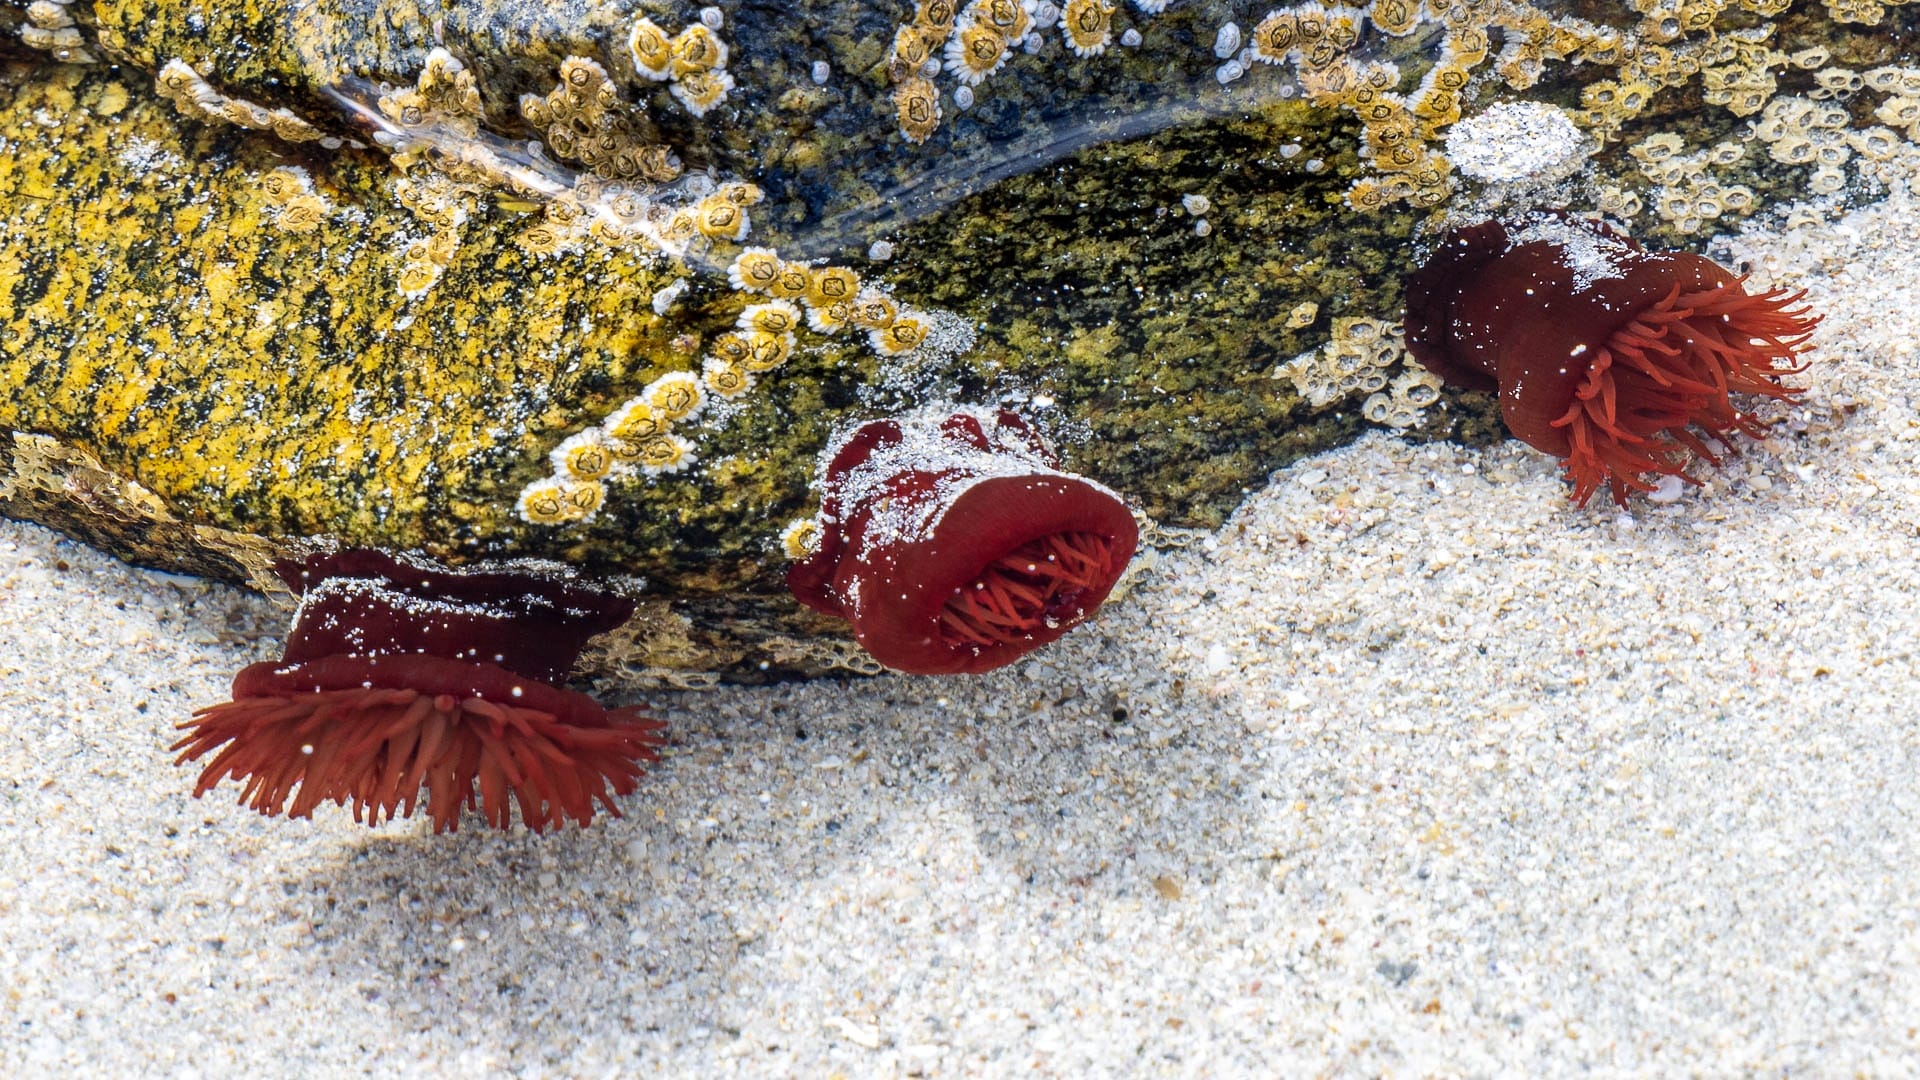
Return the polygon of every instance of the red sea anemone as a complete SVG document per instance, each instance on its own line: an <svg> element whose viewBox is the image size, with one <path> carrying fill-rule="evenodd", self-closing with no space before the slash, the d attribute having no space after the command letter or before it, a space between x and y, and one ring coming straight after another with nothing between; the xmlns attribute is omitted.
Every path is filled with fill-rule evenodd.
<svg viewBox="0 0 1920 1080"><path fill-rule="evenodd" d="M1539 450L1564 458L1575 502L1583 505L1604 480L1622 506L1630 489L1652 490L1647 474L1673 475L1695 483L1685 470L1692 455L1717 464L1718 458L1701 433L1727 447L1734 431L1758 438L1764 430L1758 420L1731 404L1734 392L1784 399L1802 392L1780 380L1805 368L1794 359L1818 319L1782 289L1749 294L1742 278L1704 257L1686 252L1650 252L1600 222L1542 214L1512 228L1495 221L1451 232L1425 265L1407 279L1407 347L1426 367L1453 384L1499 391L1502 417L1512 434Z"/></svg>
<svg viewBox="0 0 1920 1080"><path fill-rule="evenodd" d="M833 452L824 475L818 547L789 571L788 583L797 599L820 612L848 619L860 644L883 665L914 674L977 673L997 668L1062 635L1096 611L1136 550L1137 529L1131 514L1113 491L1057 469L1057 458L1023 419L1005 410L871 422L858 429Z"/></svg>
<svg viewBox="0 0 1920 1080"><path fill-rule="evenodd" d="M352 805L355 819L372 823L413 813L424 789L437 832L454 830L462 807L477 808L495 828L507 828L513 802L524 825L537 832L571 818L587 825L598 803L618 817L612 796L629 794L660 742L660 724L633 708L606 710L590 697L559 687L588 638L618 626L632 614L632 600L522 573L443 571L406 565L376 551L351 550L278 564L276 571L302 597L281 662L254 663L235 676L231 701L198 710L175 747L183 764L224 746L200 774L196 798L229 777L246 782L240 799L262 813L306 817L323 801Z"/></svg>

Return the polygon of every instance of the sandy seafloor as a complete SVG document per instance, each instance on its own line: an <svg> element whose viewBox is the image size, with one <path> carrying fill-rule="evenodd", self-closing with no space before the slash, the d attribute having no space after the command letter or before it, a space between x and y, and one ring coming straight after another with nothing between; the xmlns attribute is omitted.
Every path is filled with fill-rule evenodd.
<svg viewBox="0 0 1920 1080"><path fill-rule="evenodd" d="M1751 234L1720 247L1824 311L1805 402L1780 411L1776 435L1674 503L1570 509L1553 463L1514 442L1484 452L1378 435L1280 472L1221 531L1169 552L1098 622L1012 670L968 680L898 679L650 695L675 732L669 756L617 819L547 837L469 829L435 838L419 820L367 830L331 808L314 821L265 820L236 805L233 785L199 801L164 749L193 707L222 699L233 670L276 652L281 615L240 591L129 567L32 526L0 522L0 1074L309 1075L338 1072L544 1075L1251 1074L1538 1075L1555 1073L1909 1075L1920 1072L1920 699L1920 200L1901 194L1837 221Z"/></svg>

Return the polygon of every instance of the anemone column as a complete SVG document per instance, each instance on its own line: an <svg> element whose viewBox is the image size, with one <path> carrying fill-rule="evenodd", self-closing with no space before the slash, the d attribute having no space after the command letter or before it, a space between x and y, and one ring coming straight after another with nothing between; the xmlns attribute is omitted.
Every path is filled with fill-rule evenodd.
<svg viewBox="0 0 1920 1080"><path fill-rule="evenodd" d="M1137 542L1136 522L1118 496L1101 485L1058 470L1055 455L1020 416L1003 411L920 416L869 422L849 435L831 455L824 474L817 546L789 570L789 584L796 598L816 610L849 620L859 643L880 662L899 671L919 674L976 673L1000 667L1055 639L1094 614L1133 555Z"/></svg>
<svg viewBox="0 0 1920 1080"><path fill-rule="evenodd" d="M196 797L228 778L245 781L240 800L263 814L307 817L323 801L352 805L355 819L371 823L414 813L423 791L437 832L455 829L462 808L478 808L493 827L506 828L516 803L521 821L536 832L570 818L587 825L597 803L618 817L612 796L630 793L659 745L661 725L635 708L605 709L589 696L560 687L588 638L619 626L632 614L633 601L526 573L442 571L407 565L376 551L353 550L280 563L275 570L302 597L281 661L255 663L235 676L231 701L198 710L175 747L183 764L219 750L199 776Z"/></svg>
<svg viewBox="0 0 1920 1080"><path fill-rule="evenodd" d="M1731 404L1735 392L1784 399L1800 393L1780 380L1805 368L1794 359L1818 320L1782 289L1749 294L1742 278L1702 256L1686 252L1650 252L1598 221L1555 215L1538 215L1513 227L1493 221L1449 233L1429 260L1407 280L1406 346L1426 367L1456 386L1498 390L1503 420L1516 438L1563 459L1575 502L1583 505L1603 481L1622 506L1630 489L1651 490L1646 474L1674 475L1695 483L1685 469L1691 456L1718 463L1714 450L1692 428L1727 446L1734 431L1758 438L1764 430L1754 417Z"/></svg>

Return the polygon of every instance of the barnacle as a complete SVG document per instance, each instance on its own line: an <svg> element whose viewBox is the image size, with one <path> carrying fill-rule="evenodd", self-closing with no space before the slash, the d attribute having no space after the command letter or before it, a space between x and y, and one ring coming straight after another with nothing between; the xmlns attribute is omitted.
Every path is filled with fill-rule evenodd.
<svg viewBox="0 0 1920 1080"><path fill-rule="evenodd" d="M750 391L754 384L754 377L742 366L730 363L717 357L709 357L705 363L702 376L705 386L713 392L725 398L739 397Z"/></svg>
<svg viewBox="0 0 1920 1080"><path fill-rule="evenodd" d="M1875 110L1873 115L1884 124L1897 127L1911 127L1916 124L1920 124L1920 95L1910 96L1900 94L1887 97Z"/></svg>
<svg viewBox="0 0 1920 1080"><path fill-rule="evenodd" d="M1443 383L1440 377L1433 372L1422 369L1404 371L1393 379L1390 385L1392 396L1398 401L1414 409L1422 409L1435 404L1438 400Z"/></svg>
<svg viewBox="0 0 1920 1080"><path fill-rule="evenodd" d="M975 19L993 27L1001 33L1009 43L1019 43L1032 27L1031 12L1027 0L974 0L968 10Z"/></svg>
<svg viewBox="0 0 1920 1080"><path fill-rule="evenodd" d="M409 299L416 299L426 293L439 278L441 271L440 267L428 261L414 261L403 263L396 277L396 289L403 296Z"/></svg>
<svg viewBox="0 0 1920 1080"><path fill-rule="evenodd" d="M537 525L554 525L584 520L598 510L604 498L604 488L599 481L580 481L558 477L549 477L530 484L522 490L516 504L516 511L522 519Z"/></svg>
<svg viewBox="0 0 1920 1080"><path fill-rule="evenodd" d="M553 253L565 245L566 238L562 231L548 224L534 224L516 235L515 242L530 255L544 255Z"/></svg>
<svg viewBox="0 0 1920 1080"><path fill-rule="evenodd" d="M296 195L311 190L311 183L304 170L296 167L282 167L271 170L259 179L259 194L271 204L283 204Z"/></svg>
<svg viewBox="0 0 1920 1080"><path fill-rule="evenodd" d="M672 77L673 58L673 44L663 29L644 16L635 20L627 39L629 52L638 73L646 78L657 81L665 81Z"/></svg>
<svg viewBox="0 0 1920 1080"><path fill-rule="evenodd" d="M859 293L859 279L855 272L844 267L826 266L813 269L805 301L810 308L821 309L852 300Z"/></svg>
<svg viewBox="0 0 1920 1080"><path fill-rule="evenodd" d="M1876 126L1857 131L1849 132L1847 136L1850 145L1864 157L1876 161L1888 160L1897 154L1900 144L1900 138L1897 133L1886 127Z"/></svg>
<svg viewBox="0 0 1920 1080"><path fill-rule="evenodd" d="M895 87L894 94L897 121L902 135L908 141L915 144L924 143L938 127L942 114L937 92L932 83L926 79L915 76L902 81Z"/></svg>
<svg viewBox="0 0 1920 1080"><path fill-rule="evenodd" d="M736 201L721 194L717 193L704 198L694 209L693 224L699 233L710 238L737 241L744 239L750 231L749 215L745 208Z"/></svg>
<svg viewBox="0 0 1920 1080"><path fill-rule="evenodd" d="M646 475L655 476L680 472L692 465L697 459L691 443L683 437L669 432L641 440L635 447L635 462Z"/></svg>
<svg viewBox="0 0 1920 1080"><path fill-rule="evenodd" d="M1420 0L1373 0L1368 11L1370 22L1383 33L1395 36L1404 36L1413 32L1421 20Z"/></svg>
<svg viewBox="0 0 1920 1080"><path fill-rule="evenodd" d="M615 456L625 460L629 457L628 449L654 436L665 433L670 427L670 420L651 406L643 395L630 399L609 415L603 426L608 436L626 445L614 447Z"/></svg>
<svg viewBox="0 0 1920 1080"><path fill-rule="evenodd" d="M791 356L795 345L794 335L790 333L779 334L762 331L754 331L745 339L749 354L742 363L749 372L759 373L778 368Z"/></svg>
<svg viewBox="0 0 1920 1080"><path fill-rule="evenodd" d="M723 362L740 366L746 366L754 352L747 336L732 331L716 336L709 346L709 355Z"/></svg>
<svg viewBox="0 0 1920 1080"><path fill-rule="evenodd" d="M869 339L874 349L884 355L901 355L912 351L925 342L930 332L930 326L924 317L910 313L899 315L885 327L870 330Z"/></svg>
<svg viewBox="0 0 1920 1080"><path fill-rule="evenodd" d="M600 429L589 429L564 439L551 453L550 460L556 475L575 480L600 480L608 475L614 463L613 455Z"/></svg>
<svg viewBox="0 0 1920 1080"><path fill-rule="evenodd" d="M713 31L703 24L697 22L684 27L671 41L671 73L676 81L683 81L692 75L712 72L725 67L728 59L728 48Z"/></svg>
<svg viewBox="0 0 1920 1080"><path fill-rule="evenodd" d="M285 231L298 233L311 231L318 228L325 220L329 212L328 204L320 196L310 193L293 195L282 204L275 218L275 225Z"/></svg>
<svg viewBox="0 0 1920 1080"><path fill-rule="evenodd" d="M805 265L797 263L784 263L781 272L773 284L766 290L768 294L777 299L793 301L804 298L812 285L812 275Z"/></svg>
<svg viewBox="0 0 1920 1080"><path fill-rule="evenodd" d="M802 317L800 309L789 301L775 300L749 306L738 316L737 325L742 330L781 334L789 333L797 329L801 323Z"/></svg>
<svg viewBox="0 0 1920 1080"><path fill-rule="evenodd" d="M824 305L809 303L807 309L807 318L808 326L817 333L830 335L837 333L853 321L852 302L848 300L840 300Z"/></svg>
<svg viewBox="0 0 1920 1080"><path fill-rule="evenodd" d="M1342 5L1328 7L1325 12L1324 34L1326 42L1338 51L1345 52L1352 49L1357 44L1361 27L1365 20L1365 14L1358 8Z"/></svg>
<svg viewBox="0 0 1920 1080"><path fill-rule="evenodd" d="M922 68L946 39L947 32L916 24L897 27L889 56L888 69L890 78L899 81L917 78ZM896 103L900 100L896 92Z"/></svg>
<svg viewBox="0 0 1920 1080"><path fill-rule="evenodd" d="M684 421L698 414L706 401L699 380L689 372L672 372L656 378L643 391L644 398L653 411L670 422Z"/></svg>
<svg viewBox="0 0 1920 1080"><path fill-rule="evenodd" d="M983 21L964 22L945 46L945 70L966 86L975 86L997 71L1007 58L1009 50L1006 37L991 25Z"/></svg>
<svg viewBox="0 0 1920 1080"><path fill-rule="evenodd" d="M700 70L676 76L670 87L670 93L694 118L702 117L711 110L724 102L735 85L731 74L723 70Z"/></svg>
<svg viewBox="0 0 1920 1080"><path fill-rule="evenodd" d="M854 324L865 330L879 330L891 325L898 315L899 308L889 297L877 292L871 292L857 298L850 311Z"/></svg>
<svg viewBox="0 0 1920 1080"><path fill-rule="evenodd" d="M1269 12L1262 21L1255 26L1251 38L1254 59L1262 63L1276 65L1284 62L1293 50L1298 39L1297 16L1291 9Z"/></svg>
<svg viewBox="0 0 1920 1080"><path fill-rule="evenodd" d="M728 268L727 275L729 283L736 289L753 292L767 292L781 276L785 265L773 249L762 247L748 247L743 249Z"/></svg>
<svg viewBox="0 0 1920 1080"><path fill-rule="evenodd" d="M920 25L939 31L948 31L954 26L959 8L957 0L919 0L916 10L915 21Z"/></svg>
<svg viewBox="0 0 1920 1080"><path fill-rule="evenodd" d="M701 235L702 206L696 205L675 210L659 228L659 238L662 244L670 250L676 250L682 245L696 237Z"/></svg>
<svg viewBox="0 0 1920 1080"><path fill-rule="evenodd" d="M1104 0L1067 0L1060 17L1058 24L1065 34L1065 41L1077 56L1086 57L1098 55L1104 52L1112 39L1112 18L1116 9Z"/></svg>
<svg viewBox="0 0 1920 1080"><path fill-rule="evenodd" d="M790 522L780 533L781 548L790 560L799 561L810 557L818 550L822 533L818 520L814 518L802 518Z"/></svg>
<svg viewBox="0 0 1920 1080"><path fill-rule="evenodd" d="M764 199L765 193L759 186L750 182L736 181L724 184L716 191L716 195L742 207L756 205Z"/></svg>

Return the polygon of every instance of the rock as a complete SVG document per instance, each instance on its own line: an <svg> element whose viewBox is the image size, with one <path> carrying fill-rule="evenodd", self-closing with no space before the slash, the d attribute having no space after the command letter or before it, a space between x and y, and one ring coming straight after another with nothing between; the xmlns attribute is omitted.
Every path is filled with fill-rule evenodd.
<svg viewBox="0 0 1920 1080"><path fill-rule="evenodd" d="M1006 403L1050 431L1068 467L1111 485L1164 525L1212 527L1271 470L1363 428L1352 402L1310 408L1273 368L1325 342L1335 317L1394 314L1416 226L1448 190L1444 169L1381 174L1382 147L1348 96L1302 93L1300 64L1254 67L1228 90L1214 80L1213 31L1228 18L1223 3L1115 15L1111 33L1138 32L1139 47L1074 56L1047 26L953 107L951 75L931 79L938 122L919 144L908 140L895 106L925 66L889 64L904 15L890 6L754 4L724 11L725 62L649 78L627 44L643 13L669 37L686 31L665 7L510 1L443 7L338 3L98 3L36 4L5 54L0 127L0 512L48 523L137 562L270 587L269 560L323 542L417 551L448 564L521 557L559 559L592 574L644 576L650 598L600 662L628 677L739 678L873 668L829 621L802 611L785 593L781 528L813 511L815 459L836 427L924 405ZM731 382L711 369L745 308L768 300L730 285L726 270L746 247L847 270L921 325L925 343L894 357L864 332L798 330L784 364ZM526 495L567 468L550 457L669 373L708 371L708 409L674 425L685 468L591 483L592 515L559 525L530 521ZM1433 24L1407 37L1370 36L1356 57L1404 64L1406 94L1442 44ZM750 230L736 241L702 214L736 196ZM1361 213L1349 192L1398 182L1398 199ZM44 44L63 34L93 63L54 63ZM1180 206L1207 205L1205 236Z"/></svg>

